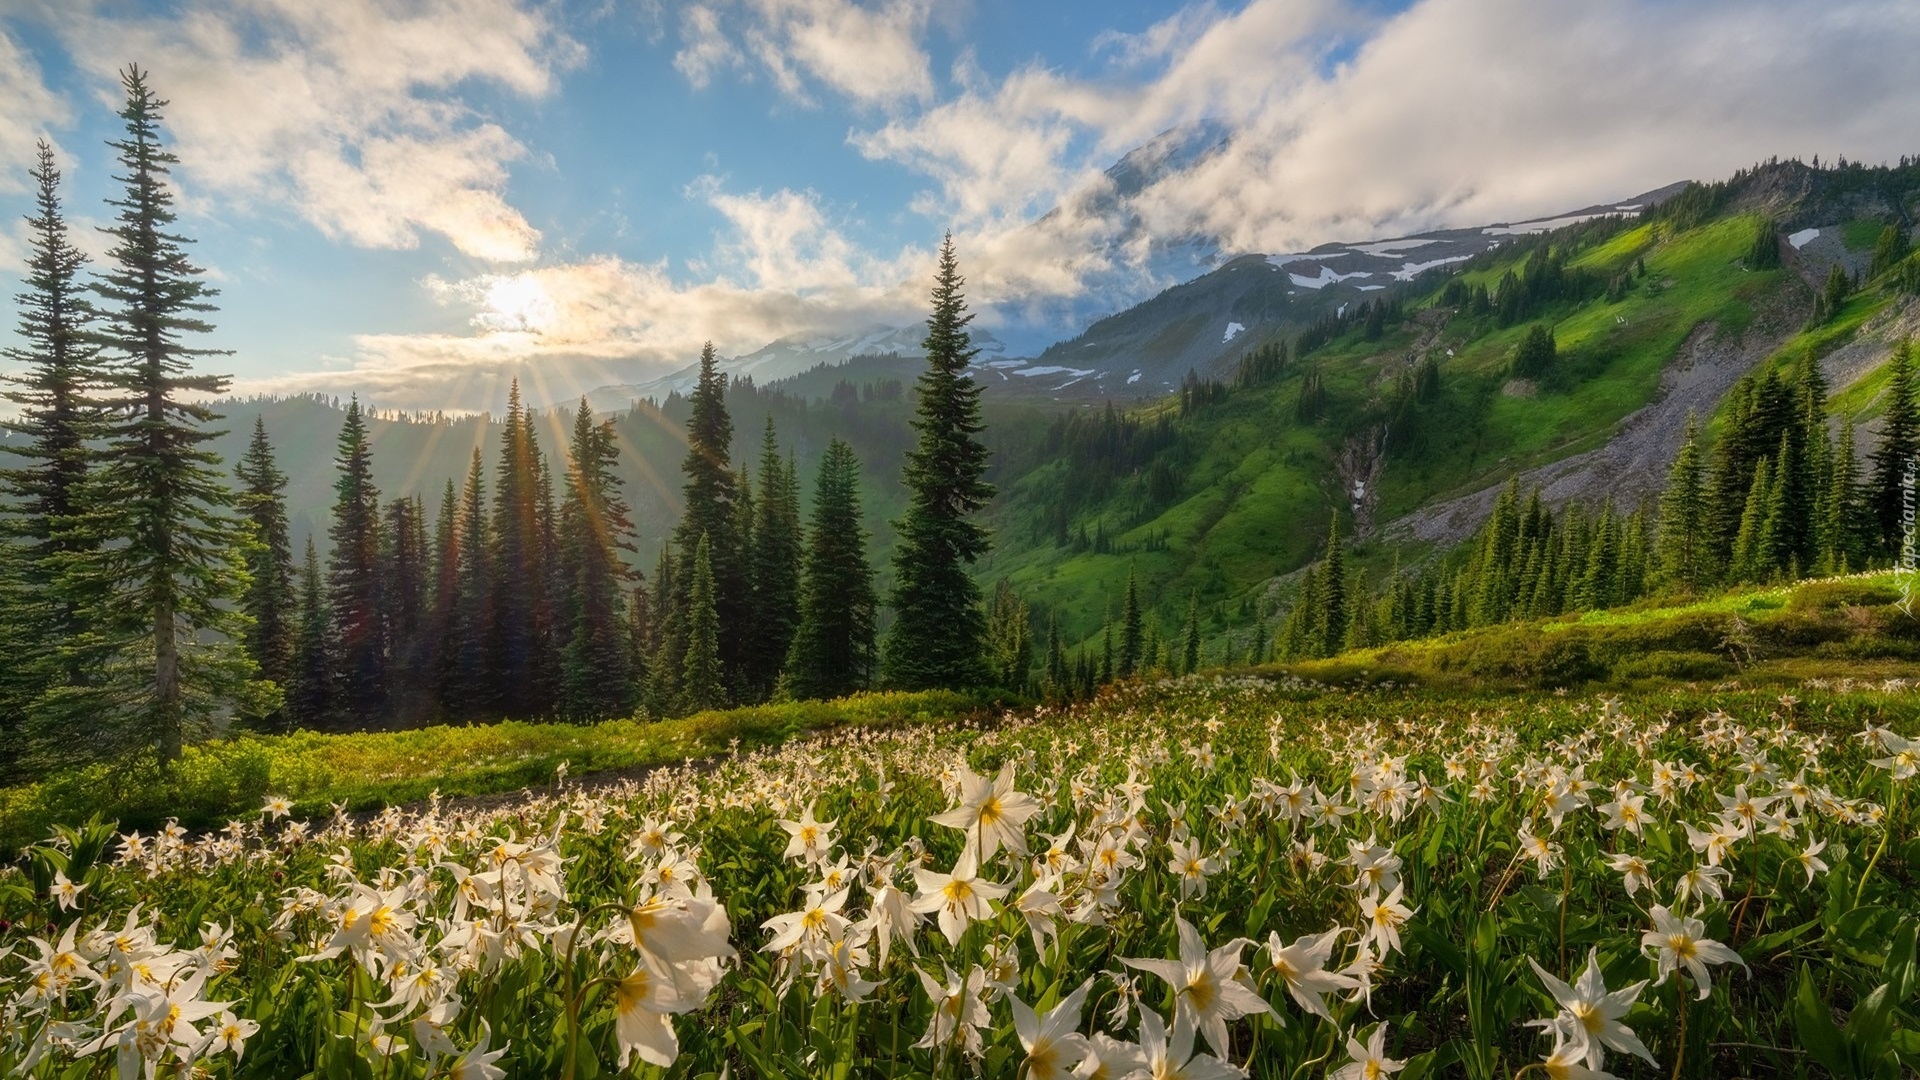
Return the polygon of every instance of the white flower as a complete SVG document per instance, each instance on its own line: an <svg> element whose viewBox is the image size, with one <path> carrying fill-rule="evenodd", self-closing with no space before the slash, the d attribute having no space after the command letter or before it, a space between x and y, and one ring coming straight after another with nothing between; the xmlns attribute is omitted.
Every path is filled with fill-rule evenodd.
<svg viewBox="0 0 1920 1080"><path fill-rule="evenodd" d="M1383 955L1400 949L1399 929L1415 912L1402 903L1403 885L1398 885L1383 899L1376 893L1371 893L1361 901L1360 910L1366 926L1363 932L1368 939L1377 942Z"/></svg>
<svg viewBox="0 0 1920 1080"><path fill-rule="evenodd" d="M1026 822L1040 811L1040 804L1030 796L1013 789L1014 767L1010 760L992 780L982 777L963 767L960 774L960 798L957 806L928 818L933 822L965 831L978 859L983 862L993 856L1002 846L1023 856L1028 854L1023 829Z"/></svg>
<svg viewBox="0 0 1920 1080"><path fill-rule="evenodd" d="M991 914L989 902L1007 896L1008 887L979 878L973 852L969 849L961 854L951 873L944 874L927 870L915 870L919 894L909 907L913 912L921 914L934 913L942 932L955 947L972 921L988 918Z"/></svg>
<svg viewBox="0 0 1920 1080"><path fill-rule="evenodd" d="M1240 938L1209 951L1195 929L1183 918L1176 916L1180 960L1122 958L1124 965L1159 976L1173 987L1176 993L1176 1029L1183 1018L1206 1037L1214 1052L1223 1058L1228 1055L1227 1021L1258 1013L1272 1013L1271 1007L1243 982L1240 955L1247 942Z"/></svg>
<svg viewBox="0 0 1920 1080"><path fill-rule="evenodd" d="M777 820L777 824L789 834L790 840L783 857L809 863L824 860L833 844L832 829L837 821L818 822L815 818L813 805L808 804L798 821Z"/></svg>
<svg viewBox="0 0 1920 1080"><path fill-rule="evenodd" d="M1336 928L1321 934L1303 936L1289 946L1282 947L1279 935L1273 932L1266 947L1272 969L1284 982L1290 995L1304 1009L1330 1022L1335 1021L1325 1004L1324 995L1340 990L1358 988L1359 982L1353 976L1324 970L1334 946L1344 929Z"/></svg>
<svg viewBox="0 0 1920 1080"><path fill-rule="evenodd" d="M211 1039L204 1052L211 1054L231 1049L237 1062L243 1055L245 1041L259 1031L259 1025L254 1021L237 1017L229 1010L222 1010L210 1035Z"/></svg>
<svg viewBox="0 0 1920 1080"><path fill-rule="evenodd" d="M1597 958L1597 949L1590 948L1587 965L1574 985L1570 986L1553 976L1529 957L1529 963L1562 1010L1554 1021L1537 1022L1543 1026L1554 1026L1572 1036L1583 1050L1586 1069L1598 1069L1603 1062L1603 1048L1636 1055L1653 1064L1658 1064L1635 1033L1620 1022L1647 984L1644 980L1613 992L1607 991Z"/></svg>
<svg viewBox="0 0 1920 1080"><path fill-rule="evenodd" d="M1015 996L1008 996L1017 1035L1026 1054L1023 1066L1025 1076L1033 1080L1067 1080L1090 1053L1087 1038L1077 1033L1082 1008L1093 979L1089 979L1045 1014L1040 1015Z"/></svg>
<svg viewBox="0 0 1920 1080"><path fill-rule="evenodd" d="M1885 758L1871 759L1870 764L1876 767L1890 770L1894 780L1903 780L1920 773L1920 742L1906 739L1883 729L1878 729L1879 742L1891 755Z"/></svg>
<svg viewBox="0 0 1920 1080"><path fill-rule="evenodd" d="M1356 1039L1349 1036L1346 1047L1351 1059L1349 1063L1329 1075L1328 1080L1375 1080L1404 1068L1405 1061L1386 1058L1385 1051L1386 1023L1376 1025L1367 1043L1363 1045Z"/></svg>
<svg viewBox="0 0 1920 1080"><path fill-rule="evenodd" d="M1639 856L1630 853L1620 852L1607 856L1608 866L1623 875L1623 883L1629 897L1635 896L1641 888L1650 888L1652 884L1649 867L1645 860Z"/></svg>
<svg viewBox="0 0 1920 1080"><path fill-rule="evenodd" d="M1145 1065L1129 1075L1140 1080L1232 1080L1246 1076L1242 1071L1213 1056L1193 1054L1194 1028L1186 1014L1177 1012L1171 1032L1167 1031L1163 1019L1154 1011L1142 1008L1141 1013L1141 1051Z"/></svg>
<svg viewBox="0 0 1920 1080"><path fill-rule="evenodd" d="M1809 838L1809 844L1803 851L1796 853L1794 857L1806 871L1808 885L1813 883L1816 873L1822 873L1828 871L1828 864L1818 857L1828 844L1825 840L1815 841Z"/></svg>
<svg viewBox="0 0 1920 1080"><path fill-rule="evenodd" d="M1178 875L1181 899L1205 898L1207 890L1208 878L1219 870L1218 860L1204 853L1198 841L1184 841L1176 840L1169 844L1170 860L1168 866L1169 872Z"/></svg>
<svg viewBox="0 0 1920 1080"><path fill-rule="evenodd" d="M286 816L291 812L292 806L291 801L284 796L270 795L263 800L262 811L270 821Z"/></svg>
<svg viewBox="0 0 1920 1080"><path fill-rule="evenodd" d="M70 910L76 906L80 893L88 887L84 884L75 884L68 879L63 870L56 870L54 880L49 891L51 896L56 899L61 910Z"/></svg>
<svg viewBox="0 0 1920 1080"><path fill-rule="evenodd" d="M921 969L915 969L935 1007L928 1027L921 1040L914 1044L916 1048L931 1049L958 1042L967 1053L978 1057L983 1050L980 1029L990 1023L990 1016L983 1000L985 977L983 969L976 965L970 969L964 978L954 973L950 966L945 968L946 981L944 985Z"/></svg>
<svg viewBox="0 0 1920 1080"><path fill-rule="evenodd" d="M1665 906L1655 905L1650 912L1655 927L1643 933L1642 951L1653 950L1658 960L1658 979L1664 981L1670 973L1683 966L1699 988L1698 997L1704 999L1711 991L1711 980L1707 964L1738 963L1745 970L1746 964L1737 952L1722 944L1702 937L1705 927L1701 920L1694 918L1676 918Z"/></svg>
<svg viewBox="0 0 1920 1080"><path fill-rule="evenodd" d="M497 1050L489 1051L491 1033L489 1025L483 1019L481 1040L451 1065L448 1075L452 1080L502 1080L507 1073L495 1063L503 1056L511 1044L504 1044Z"/></svg>

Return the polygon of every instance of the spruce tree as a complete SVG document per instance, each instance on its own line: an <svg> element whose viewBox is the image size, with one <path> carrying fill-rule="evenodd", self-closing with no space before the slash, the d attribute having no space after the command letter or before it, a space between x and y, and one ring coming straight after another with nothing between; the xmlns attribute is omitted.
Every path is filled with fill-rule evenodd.
<svg viewBox="0 0 1920 1080"><path fill-rule="evenodd" d="M1137 575L1134 567L1130 565L1123 605L1121 621L1120 649L1117 674L1122 678L1132 677L1140 667L1143 654L1143 623L1138 591Z"/></svg>
<svg viewBox="0 0 1920 1080"><path fill-rule="evenodd" d="M988 608L988 636L990 663L995 684L1016 694L1025 694L1030 687L1033 652L1030 609L1014 590L1009 580L1003 578L997 586Z"/></svg>
<svg viewBox="0 0 1920 1080"><path fill-rule="evenodd" d="M799 620L786 665L791 694L804 698L835 698L870 686L876 667L875 628L878 600L868 559L858 491L859 463L848 443L836 438L831 440L819 467L808 530L803 580L799 596Z"/></svg>
<svg viewBox="0 0 1920 1080"><path fill-rule="evenodd" d="M1833 452L1827 492L1823 504L1824 519L1821 531L1824 546L1820 562L1821 569L1826 573L1843 574L1859 567L1864 560L1866 546L1863 542L1862 520L1866 517L1861 504L1860 481L1855 449L1855 432L1852 416L1843 417L1841 430Z"/></svg>
<svg viewBox="0 0 1920 1080"><path fill-rule="evenodd" d="M460 503L454 482L449 478L445 483L434 527L433 590L420 665L420 676L430 688L428 695L433 711L439 715L445 715L447 686L450 678L449 660L454 636L454 611L458 601L461 554Z"/></svg>
<svg viewBox="0 0 1920 1080"><path fill-rule="evenodd" d="M737 477L731 464L732 422L725 403L727 377L719 371L717 357L710 342L703 347L697 381L690 398L691 410L686 430L689 451L683 461L685 509L674 533L677 587L674 597L676 631L666 642L674 651L686 649L695 553L703 537L708 545L716 615L719 620L719 659L725 679L734 679L739 665L740 642L746 616L744 573L738 556ZM675 673L685 670L683 658L678 652L664 659Z"/></svg>
<svg viewBox="0 0 1920 1080"><path fill-rule="evenodd" d="M576 415L566 496L562 512L562 562L566 569L566 643L561 666L560 715L573 720L596 720L631 715L638 701L633 676L633 642L626 610L627 584L632 576L620 553L633 550L631 513L619 490L617 437L611 420L599 421L584 397Z"/></svg>
<svg viewBox="0 0 1920 1080"><path fill-rule="evenodd" d="M19 466L0 471L0 493L13 511L7 530L24 544L14 565L20 599L36 601L10 613L19 619L11 625L24 634L24 648L8 656L22 694L29 695L50 679L85 681L85 669L52 670L58 643L84 629L72 604L52 594L62 560L85 549L69 528L80 509L77 499L93 453L88 443L99 436L101 418L89 396L97 373L98 349L89 332L96 313L78 277L87 259L70 241L59 198L60 176L50 144L41 140L36 164L29 173L35 188L35 213L27 217L29 255L23 292L17 294L19 344L0 354L21 372L6 378L12 386L4 398L18 407L18 415L3 422L10 437L0 448L19 460ZM8 742L9 717L0 717L0 742Z"/></svg>
<svg viewBox="0 0 1920 1080"><path fill-rule="evenodd" d="M506 718L528 718L544 714L541 691L546 673L541 670L542 611L546 584L540 506L541 458L530 413L523 407L516 379L511 385L507 411L500 436L491 521L491 628L488 668L495 703Z"/></svg>
<svg viewBox="0 0 1920 1080"><path fill-rule="evenodd" d="M210 333L211 290L185 252L186 238L168 230L176 220L166 176L175 159L159 142L160 101L138 68L124 71L126 136L109 144L117 151L124 193L116 200L109 268L93 286L104 311L99 339L105 356L102 449L112 466L88 472L69 531L77 547L60 558L57 592L89 632L68 640L64 666L89 670L87 685L54 688L36 706L37 741L54 758L119 757L146 751L164 763L178 758L188 740L210 731L215 720L236 711L252 717L272 710L277 695L243 651L244 525L232 512L233 496L207 443L220 433L206 427L220 418L204 401L227 390L226 376L192 373L193 360L220 352L186 345L184 335Z"/></svg>
<svg viewBox="0 0 1920 1080"><path fill-rule="evenodd" d="M1050 698L1059 698L1071 695L1069 672L1059 628L1058 616L1056 612L1049 615L1046 649L1046 692Z"/></svg>
<svg viewBox="0 0 1920 1080"><path fill-rule="evenodd" d="M770 695L790 649L799 619L799 593L803 543L797 482L791 466L781 458L773 418L769 415L763 435L759 495L754 501L750 539L749 578L752 599L751 638L746 644L749 691L757 699Z"/></svg>
<svg viewBox="0 0 1920 1080"><path fill-rule="evenodd" d="M263 417L258 415L249 447L235 471L242 485L238 498L239 509L250 524L252 535L246 557L249 580L242 607L253 622L245 644L262 677L286 688L292 662L297 618L293 560L284 493L288 478L277 467ZM280 713L267 720L278 722Z"/></svg>
<svg viewBox="0 0 1920 1080"><path fill-rule="evenodd" d="M294 642L294 651L285 694L285 711L291 725L297 728L313 728L330 724L334 711L333 671L329 648L331 620L327 607L319 558L311 534L307 539L301 576L297 627Z"/></svg>
<svg viewBox="0 0 1920 1080"><path fill-rule="evenodd" d="M380 587L381 555L380 496L372 477L371 449L363 413L356 398L351 398L337 443L335 501L329 533L332 546L327 571L328 596L333 622L333 648L340 709L347 723L365 726L382 717L386 703L386 663L387 625Z"/></svg>
<svg viewBox="0 0 1920 1080"><path fill-rule="evenodd" d="M892 603L896 615L885 646L886 682L904 689L980 686L990 678L983 655L985 630L980 591L967 568L990 547L986 530L970 518L994 493L984 479L989 452L978 437L982 429L979 387L966 371L977 350L972 347L957 261L950 233L942 244L924 347L928 366L917 382L916 447L909 453L903 479L910 492L909 510L897 523Z"/></svg>
<svg viewBox="0 0 1920 1080"><path fill-rule="evenodd" d="M457 548L459 562L441 695L443 709L452 720L470 721L490 718L495 704L488 662L493 617L487 510L481 454L477 447L473 452L460 503Z"/></svg>
<svg viewBox="0 0 1920 1080"><path fill-rule="evenodd" d="M1868 488L1869 507L1879 526L1879 540L1882 550L1889 553L1899 552L1902 542L1904 508L1908 495L1906 487L1920 457L1920 399L1916 398L1916 379L1910 341L1902 340L1894 349L1889 365L1882 416L1880 444L1871 457L1873 466Z"/></svg>
<svg viewBox="0 0 1920 1080"><path fill-rule="evenodd" d="M1708 525L1698 442L1697 419L1690 414L1680 450L1669 472L1666 486L1661 496L1659 520L1658 562L1661 576L1670 585L1689 593L1695 592L1707 583L1710 556L1707 533Z"/></svg>
<svg viewBox="0 0 1920 1080"><path fill-rule="evenodd" d="M690 712L721 708L726 704L722 668L719 652L720 625L717 610L709 540L704 535L697 544L691 568L687 622L687 643L680 683L683 710Z"/></svg>
<svg viewBox="0 0 1920 1080"><path fill-rule="evenodd" d="M1332 656L1340 651L1345 641L1349 616L1346 570L1337 514L1330 524L1326 553L1321 573L1320 612L1316 619L1317 639L1314 643L1317 656Z"/></svg>
<svg viewBox="0 0 1920 1080"><path fill-rule="evenodd" d="M1770 458L1763 458L1756 464L1731 557L1729 577L1737 582L1754 582L1764 580L1769 571L1760 546L1766 521L1768 503L1774 488Z"/></svg>
<svg viewBox="0 0 1920 1080"><path fill-rule="evenodd" d="M652 597L654 624L651 641L646 698L648 711L657 716L677 715L679 708L679 674L685 651L684 614L676 599L681 593L671 544L663 544L656 564Z"/></svg>
<svg viewBox="0 0 1920 1080"><path fill-rule="evenodd" d="M433 680L432 644L429 639L434 601L430 549L426 530L424 504L414 496L388 502L383 529L378 589L388 641L387 685L389 722L408 727L425 722L432 713Z"/></svg>

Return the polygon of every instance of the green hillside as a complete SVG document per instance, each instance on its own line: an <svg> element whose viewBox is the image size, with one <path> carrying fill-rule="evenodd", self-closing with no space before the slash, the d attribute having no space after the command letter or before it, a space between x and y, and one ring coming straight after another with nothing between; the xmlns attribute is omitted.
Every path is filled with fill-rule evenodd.
<svg viewBox="0 0 1920 1080"><path fill-rule="evenodd" d="M1059 613L1070 643L1094 636L1135 568L1164 636L1180 629L1190 593L1199 596L1209 637L1272 613L1268 584L1316 557L1337 509L1346 535L1353 522L1335 460L1350 443L1385 434L1385 461L1371 513L1376 526L1436 501L1493 486L1523 470L1603 445L1624 418L1652 400L1685 346L1719 348L1765 320L1769 364L1784 368L1808 350L1821 357L1851 342L1905 296L1890 285L1859 290L1828 321L1801 330L1813 298L1796 251L1781 243L1789 265L1758 271L1747 265L1756 234L1789 216L1829 221L1838 211L1820 201L1770 202L1767 169L1732 184L1699 189L1711 196L1637 222L1600 220L1514 243L1469 262L1455 275L1426 276L1393 294L1401 310L1370 329L1350 316L1321 348L1288 359L1279 377L1251 387L1224 380L1196 384L1190 394L1121 416L1092 417L1079 426L1103 432L1034 465L1009 484L994 518L1003 544L986 575L1005 576L1040 610ZM1544 249L1551 250L1575 285L1516 317L1462 305L1459 295L1525 275ZM1551 326L1559 352L1549 371L1526 383L1513 379L1513 355L1531 326ZM1875 415L1884 372L1835 387L1833 411L1865 423ZM1421 545L1361 544L1356 555L1377 581L1395 562L1424 557ZM1410 394L1406 378L1428 359L1437 367L1437 387ZM1878 230L1851 227L1840 230L1863 260ZM1302 416L1302 392L1311 379L1325 389L1317 417ZM1711 422L1718 398L1707 400L1703 419Z"/></svg>

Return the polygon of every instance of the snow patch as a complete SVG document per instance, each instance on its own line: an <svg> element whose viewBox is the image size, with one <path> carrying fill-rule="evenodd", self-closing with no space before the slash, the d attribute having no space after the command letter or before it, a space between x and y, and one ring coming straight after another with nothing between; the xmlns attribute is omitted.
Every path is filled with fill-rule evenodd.
<svg viewBox="0 0 1920 1080"><path fill-rule="evenodd" d="M1360 291L1377 291L1385 289L1387 286L1379 285L1361 285L1356 287Z"/></svg>
<svg viewBox="0 0 1920 1080"><path fill-rule="evenodd" d="M1225 343L1230 342L1240 333L1245 329L1244 325L1238 322L1228 322L1222 341Z"/></svg>
<svg viewBox="0 0 1920 1080"><path fill-rule="evenodd" d="M1513 224L1485 227L1482 231L1484 235L1495 236L1506 236L1532 234L1551 231L1590 220L1611 215L1613 210L1594 213L1574 214L1561 217Z"/></svg>
<svg viewBox="0 0 1920 1080"><path fill-rule="evenodd" d="M1464 261L1471 258L1470 254L1437 259L1425 262L1405 262L1400 270L1390 273L1394 279L1402 281L1410 281L1421 273L1438 266Z"/></svg>
<svg viewBox="0 0 1920 1080"><path fill-rule="evenodd" d="M1020 369L1015 373L1025 377L1061 374L1070 374L1078 378L1082 378L1093 373L1093 369L1077 369L1069 367L1056 365L1047 365Z"/></svg>
<svg viewBox="0 0 1920 1080"><path fill-rule="evenodd" d="M1125 382L1129 385L1135 384L1142 376L1140 369L1134 369Z"/></svg>
<svg viewBox="0 0 1920 1080"><path fill-rule="evenodd" d="M1295 253L1293 254L1284 254L1268 255L1265 260L1268 264L1276 268L1281 268L1292 262L1307 260L1322 257L1307 253Z"/></svg>
<svg viewBox="0 0 1920 1080"><path fill-rule="evenodd" d="M1797 250L1802 248L1806 244L1819 236L1821 232L1821 228L1810 228L1793 233L1787 238L1789 243Z"/></svg>
<svg viewBox="0 0 1920 1080"><path fill-rule="evenodd" d="M1369 255L1382 256L1401 253L1409 249L1447 241L1440 238L1410 238L1406 239L1383 241L1351 246L1353 250Z"/></svg>
<svg viewBox="0 0 1920 1080"><path fill-rule="evenodd" d="M1338 273L1323 265L1317 277L1309 278L1293 273L1288 274L1292 283L1299 287L1317 290L1344 280L1374 276L1371 272L1361 271L1345 274Z"/></svg>

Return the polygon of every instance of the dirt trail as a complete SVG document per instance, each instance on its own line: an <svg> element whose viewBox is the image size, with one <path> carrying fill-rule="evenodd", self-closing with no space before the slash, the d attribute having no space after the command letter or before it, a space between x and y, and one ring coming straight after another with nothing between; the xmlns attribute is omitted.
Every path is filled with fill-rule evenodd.
<svg viewBox="0 0 1920 1080"><path fill-rule="evenodd" d="M1698 325L1663 371L1655 400L1621 420L1615 433L1603 446L1520 473L1521 490L1539 489L1545 502L1556 509L1575 501L1594 506L1610 497L1617 506L1630 507L1657 496L1681 444L1689 413L1707 417L1722 397L1740 378L1787 340L1803 324L1805 312L1798 303L1785 303L1758 314L1746 331L1736 338L1720 339L1712 322ZM1474 492L1421 508L1387 525L1383 531L1387 539L1452 544L1469 538L1485 520L1507 480Z"/></svg>

